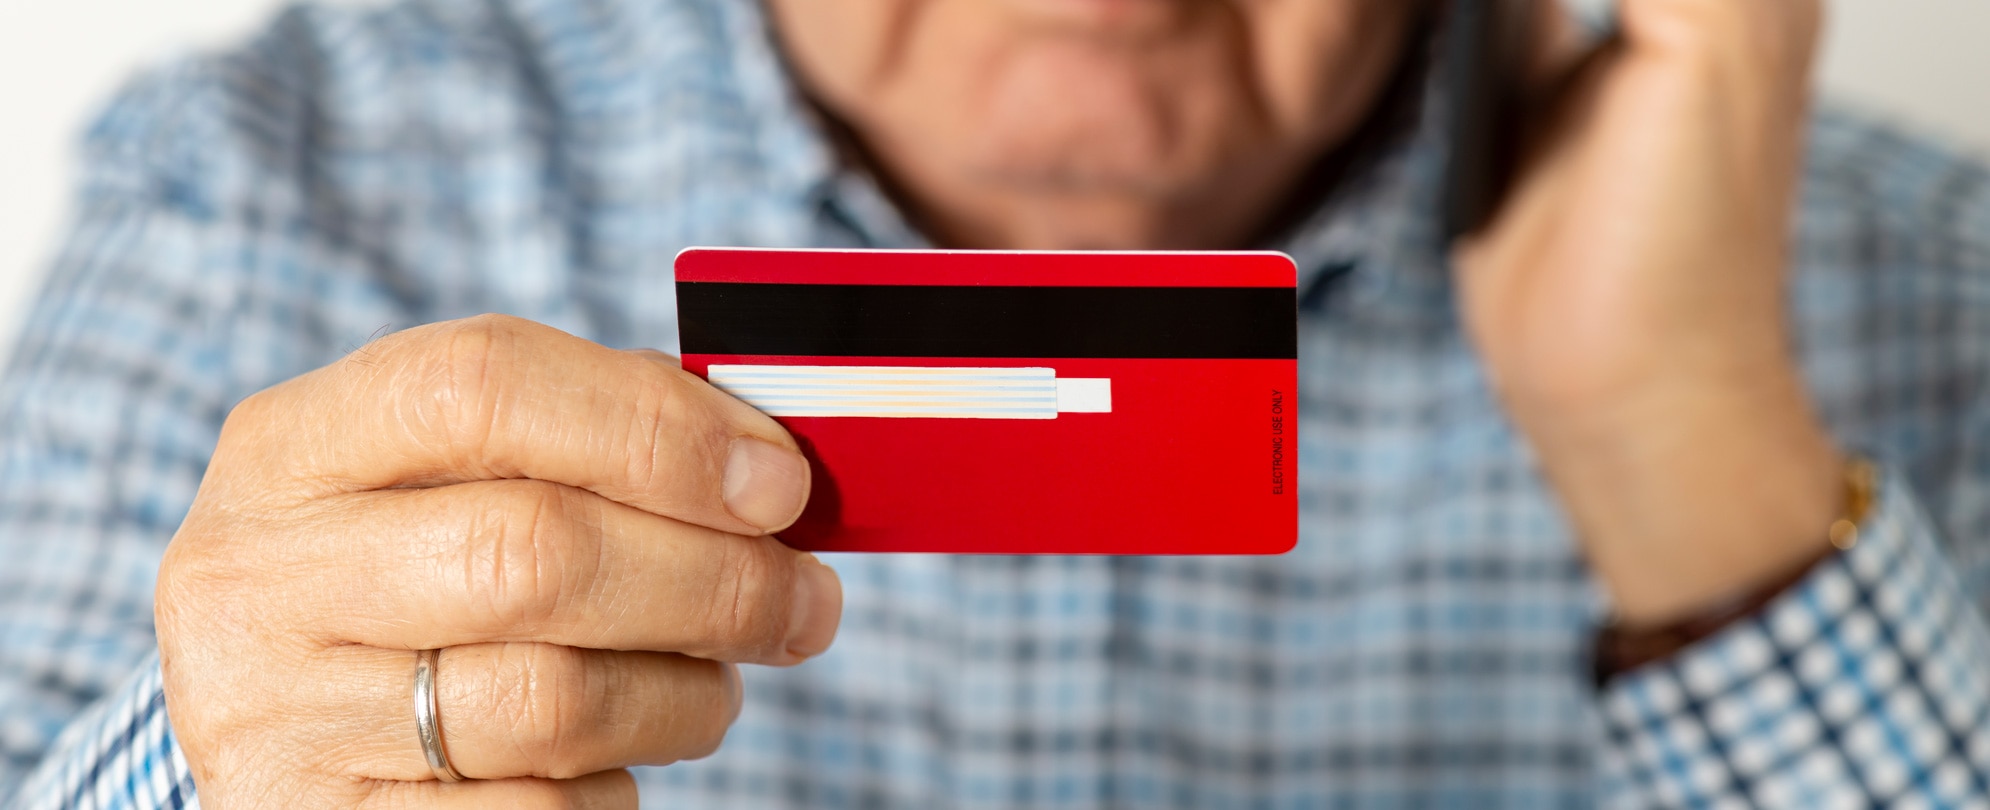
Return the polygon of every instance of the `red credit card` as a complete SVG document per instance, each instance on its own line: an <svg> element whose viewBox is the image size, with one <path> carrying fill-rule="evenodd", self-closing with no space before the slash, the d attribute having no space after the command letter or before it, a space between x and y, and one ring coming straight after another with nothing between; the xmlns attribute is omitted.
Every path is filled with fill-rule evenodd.
<svg viewBox="0 0 1990 810"><path fill-rule="evenodd" d="M795 548L820 551L1058 554L1274 554L1290 550L1298 539L1295 269L1291 259L1278 253L1047 253L693 249L676 259L676 289L684 367L776 418L798 439L813 465L813 493L803 516L780 537Z"/></svg>

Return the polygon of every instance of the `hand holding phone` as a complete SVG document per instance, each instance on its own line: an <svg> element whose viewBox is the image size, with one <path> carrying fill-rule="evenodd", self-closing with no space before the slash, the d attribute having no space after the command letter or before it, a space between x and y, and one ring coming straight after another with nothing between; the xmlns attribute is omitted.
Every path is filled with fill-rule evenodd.
<svg viewBox="0 0 1990 810"><path fill-rule="evenodd" d="M1784 302L1790 222L1806 121L1808 72L1821 13L1819 0L1623 0L1616 36L1585 57L1578 53L1527 124L1529 141L1501 193L1487 193L1502 147L1474 152L1473 134L1513 129L1470 124L1474 116L1497 118L1506 91L1473 91L1492 74L1468 76L1455 181L1457 283L1463 317L1514 422L1527 437L1569 513L1588 559L1629 621L1665 621L1767 581L1817 554L1843 489L1838 451L1815 413L1791 350ZM1499 4L1462 1L1451 10L1492 15ZM1456 37L1493 37L1493 31L1454 32ZM1562 41L1541 27L1536 42Z"/></svg>

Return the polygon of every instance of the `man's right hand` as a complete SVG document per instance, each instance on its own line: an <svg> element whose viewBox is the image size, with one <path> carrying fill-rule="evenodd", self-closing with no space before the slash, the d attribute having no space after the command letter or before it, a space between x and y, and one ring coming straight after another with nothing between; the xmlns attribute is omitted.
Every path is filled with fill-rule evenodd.
<svg viewBox="0 0 1990 810"><path fill-rule="evenodd" d="M206 807L636 807L634 784L624 767L701 757L714 751L741 706L736 663L793 665L828 648L841 616L841 585L832 570L770 536L797 518L808 496L808 466L780 425L651 352L616 352L525 320L487 316L414 329L379 340L344 360L251 397L231 413L192 510L166 552L158 583L157 620L169 716ZM437 687L447 754L466 782L436 782L417 742L412 693L417 650L441 649Z"/></svg>

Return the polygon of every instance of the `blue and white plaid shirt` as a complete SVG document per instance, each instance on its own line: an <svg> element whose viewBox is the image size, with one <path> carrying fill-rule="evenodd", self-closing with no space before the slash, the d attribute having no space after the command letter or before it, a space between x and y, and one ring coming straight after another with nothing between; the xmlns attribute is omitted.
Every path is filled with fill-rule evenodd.
<svg viewBox="0 0 1990 810"><path fill-rule="evenodd" d="M672 807L1194 807L1573 806L1990 807L1990 314L1990 174L1955 157L1851 119L1830 118L1813 130L1792 302L1809 383L1841 440L1886 462L1882 501L1857 548L1826 563L1760 614L1666 662L1594 686L1588 646L1605 607L1522 440L1504 419L1459 326L1431 216L1438 149L1421 133L1331 199L1282 246L1299 258L1307 284L1301 322L1303 536L1296 552L1276 559L836 556L848 592L844 626L834 651L794 670L751 669L746 710L718 756L638 773L647 803ZM245 395L338 358L382 330L490 311L518 314L620 347L675 345L670 260L684 245L909 246L921 243L867 179L841 168L782 73L754 4L743 0L407 0L373 10L296 8L242 49L153 72L118 97L88 135L77 220L0 386L0 789L28 807L184 807L198 800L162 703L151 608L155 566L196 490L225 413Z"/></svg>

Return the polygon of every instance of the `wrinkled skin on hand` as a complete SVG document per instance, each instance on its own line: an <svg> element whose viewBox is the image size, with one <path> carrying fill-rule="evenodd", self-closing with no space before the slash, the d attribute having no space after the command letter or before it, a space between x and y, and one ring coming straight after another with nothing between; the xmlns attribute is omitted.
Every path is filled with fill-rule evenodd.
<svg viewBox="0 0 1990 810"><path fill-rule="evenodd" d="M808 489L808 468L780 426L653 353L612 351L534 323L491 316L418 328L382 339L340 362L251 397L232 412L194 505L163 559L156 609L169 715L206 807L634 807L637 795L626 767L702 757L715 750L741 706L737 664L793 665L828 648L841 615L841 588L832 570L771 537L799 514ZM443 732L451 762L471 782L436 782L416 741L412 703L415 650L442 649L437 680Z"/></svg>

